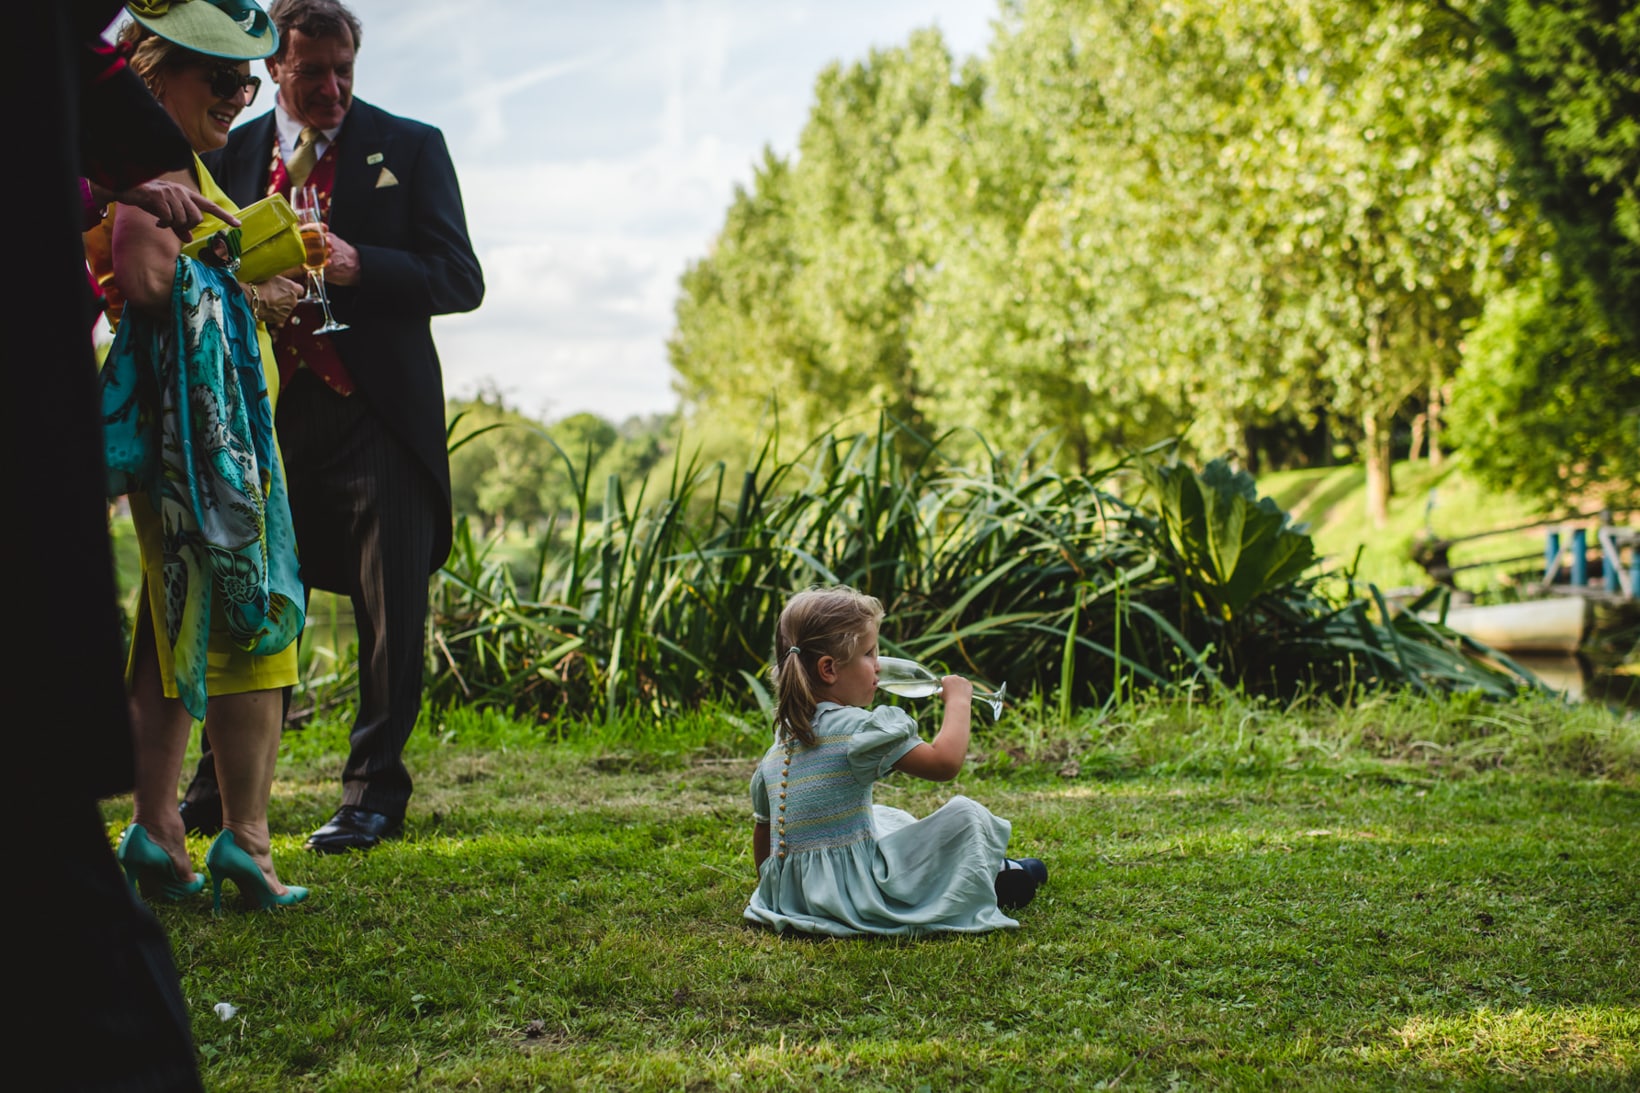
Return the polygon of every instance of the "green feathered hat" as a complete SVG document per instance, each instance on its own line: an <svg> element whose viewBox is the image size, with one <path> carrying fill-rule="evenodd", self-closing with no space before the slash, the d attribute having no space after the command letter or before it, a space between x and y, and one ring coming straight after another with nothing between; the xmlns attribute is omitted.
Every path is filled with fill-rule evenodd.
<svg viewBox="0 0 1640 1093"><path fill-rule="evenodd" d="M130 0L125 8L135 20L159 36L201 54L233 60L251 60L269 56L278 50L280 35L265 11L252 0Z"/></svg>

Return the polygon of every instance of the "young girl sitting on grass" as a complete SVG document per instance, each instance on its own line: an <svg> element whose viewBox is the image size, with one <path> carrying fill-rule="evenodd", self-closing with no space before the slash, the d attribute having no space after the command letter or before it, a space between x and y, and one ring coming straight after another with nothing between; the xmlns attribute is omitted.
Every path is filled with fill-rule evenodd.
<svg viewBox="0 0 1640 1093"><path fill-rule="evenodd" d="M777 693L776 740L753 775L754 853L760 880L743 916L773 929L837 936L978 932L1019 926L1002 911L1025 906L1048 875L1040 860L1004 858L1012 826L974 801L959 795L921 821L901 810L872 804L872 784L894 770L932 781L950 781L962 768L970 737L972 685L960 676L943 678L944 715L933 742L920 741L913 719L900 708L871 705L878 677L878 630L883 611L880 601L845 587L804 591L791 598L778 622L773 672Z"/></svg>

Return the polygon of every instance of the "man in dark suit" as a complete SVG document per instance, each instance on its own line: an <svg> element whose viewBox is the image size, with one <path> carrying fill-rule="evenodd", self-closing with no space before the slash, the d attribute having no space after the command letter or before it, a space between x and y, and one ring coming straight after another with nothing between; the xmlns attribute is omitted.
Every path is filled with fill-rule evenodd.
<svg viewBox="0 0 1640 1093"><path fill-rule="evenodd" d="M304 583L350 597L358 629L360 690L339 810L307 842L308 849L328 853L369 849L400 832L412 784L400 754L417 720L421 699L428 581L450 552L452 519L441 370L430 331L430 316L475 309L484 295L481 269L468 238L456 175L441 132L352 98L354 59L361 38L358 18L336 0L275 0L268 10L281 34L280 50L265 62L278 91L274 110L235 130L208 165L220 185L241 205L304 182L318 189L328 225L330 254L325 276L335 317L350 329L327 335L312 332L322 322L317 305L301 306L275 340L283 384L277 415ZM207 831L214 820L214 765L204 758L182 808L189 826Z"/></svg>

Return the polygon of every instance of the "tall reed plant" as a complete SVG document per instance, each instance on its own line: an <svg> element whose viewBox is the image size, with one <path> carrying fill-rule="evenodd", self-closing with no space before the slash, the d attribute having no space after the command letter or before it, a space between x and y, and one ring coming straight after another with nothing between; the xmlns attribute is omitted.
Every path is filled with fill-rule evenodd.
<svg viewBox="0 0 1640 1093"><path fill-rule="evenodd" d="M577 510L544 536L532 570L520 576L463 520L436 589L432 620L433 698L555 713L664 715L713 703L769 704L765 678L773 620L790 593L816 583L848 583L884 601L884 650L1055 698L1062 710L1111 698L1118 689L1203 687L1285 695L1306 691L1340 696L1359 686L1512 693L1531 678L1437 625L1405 613L1392 619L1377 596L1335 599L1324 593L1309 536L1240 474L1218 462L1197 471L1154 449L1088 474L1064 475L980 446L983 458L962 463L947 456L951 438L927 438L885 416L874 434L822 436L790 460L776 459L772 440L737 477L721 465L681 459L658 498L611 477L601 488L601 508L590 507L587 471L563 455L576 482Z"/></svg>

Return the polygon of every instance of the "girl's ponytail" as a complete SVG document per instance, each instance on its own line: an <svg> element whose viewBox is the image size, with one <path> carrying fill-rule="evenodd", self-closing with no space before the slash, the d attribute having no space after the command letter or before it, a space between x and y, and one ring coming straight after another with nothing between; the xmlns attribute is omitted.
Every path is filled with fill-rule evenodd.
<svg viewBox="0 0 1640 1093"><path fill-rule="evenodd" d="M832 656L840 665L850 662L858 651L859 639L871 625L879 624L884 611L879 600L844 586L810 589L793 596L782 612L777 626L771 674L776 691L776 728L781 737L790 736L806 747L816 743L812 725L816 707L814 667L822 656Z"/></svg>
<svg viewBox="0 0 1640 1093"><path fill-rule="evenodd" d="M812 720L817 704L813 694L809 673L809 666L804 664L802 650L795 646L788 646L783 653L778 652L772 674L777 693L776 720L777 728L784 734L789 734L806 747L816 742L812 730Z"/></svg>

